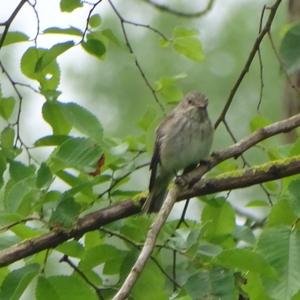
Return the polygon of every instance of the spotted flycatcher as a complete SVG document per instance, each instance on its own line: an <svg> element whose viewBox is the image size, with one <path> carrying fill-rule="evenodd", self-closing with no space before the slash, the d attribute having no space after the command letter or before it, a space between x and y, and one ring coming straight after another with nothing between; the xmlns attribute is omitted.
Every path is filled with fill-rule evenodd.
<svg viewBox="0 0 300 300"><path fill-rule="evenodd" d="M151 174L149 188L149 195L143 207L143 211L149 213L159 211L162 205L166 195L168 185L172 178L176 175L178 171L189 167L195 165L201 161L206 159L210 151L213 138L213 128L207 112L208 98L200 92L191 92L185 96L183 100L169 113L156 130L156 139L153 154L150 165Z"/></svg>

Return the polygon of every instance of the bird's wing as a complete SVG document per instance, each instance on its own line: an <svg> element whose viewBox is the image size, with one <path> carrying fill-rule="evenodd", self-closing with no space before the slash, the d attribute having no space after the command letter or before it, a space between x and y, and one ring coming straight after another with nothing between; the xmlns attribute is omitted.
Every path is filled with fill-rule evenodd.
<svg viewBox="0 0 300 300"><path fill-rule="evenodd" d="M159 139L157 138L154 146L154 150L152 158L150 163L150 167L151 173L149 187L149 191L151 191L154 185L156 179L157 171L158 164L160 163L160 150L159 152L160 146Z"/></svg>
<svg viewBox="0 0 300 300"><path fill-rule="evenodd" d="M161 164L160 150L161 148L161 143L165 136L169 126L171 125L173 118L174 112L170 112L166 117L160 124L156 131L156 139L154 147L153 155L150 163L151 177L150 175L149 191L151 191L153 187L158 174L157 175L158 165Z"/></svg>

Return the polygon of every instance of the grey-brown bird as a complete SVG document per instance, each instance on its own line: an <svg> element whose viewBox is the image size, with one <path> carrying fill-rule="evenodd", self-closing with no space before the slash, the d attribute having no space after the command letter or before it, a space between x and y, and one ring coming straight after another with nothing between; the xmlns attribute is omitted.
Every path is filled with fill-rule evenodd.
<svg viewBox="0 0 300 300"><path fill-rule="evenodd" d="M209 118L207 110L208 100L206 96L199 92L191 92L185 96L183 100L170 112L160 124L156 130L156 139L153 154L150 165L151 174L149 188L149 195L143 207L143 211L149 213L159 211L165 198L169 182L176 175L178 171L194 165L207 158L210 151L213 139L213 127Z"/></svg>

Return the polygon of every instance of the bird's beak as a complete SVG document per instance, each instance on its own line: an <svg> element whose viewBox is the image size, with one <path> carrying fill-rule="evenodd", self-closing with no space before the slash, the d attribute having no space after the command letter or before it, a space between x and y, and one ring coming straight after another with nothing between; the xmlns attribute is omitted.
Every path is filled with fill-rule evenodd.
<svg viewBox="0 0 300 300"><path fill-rule="evenodd" d="M207 98L203 99L203 101L197 106L200 108L206 108L208 104L208 98Z"/></svg>

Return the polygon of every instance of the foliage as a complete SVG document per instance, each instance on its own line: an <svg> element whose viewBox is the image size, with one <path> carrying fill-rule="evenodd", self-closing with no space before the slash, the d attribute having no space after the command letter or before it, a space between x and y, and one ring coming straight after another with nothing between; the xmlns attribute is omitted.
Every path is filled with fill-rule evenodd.
<svg viewBox="0 0 300 300"><path fill-rule="evenodd" d="M4 78L0 83L0 115L2 127L0 138L0 226L0 249L5 251L11 246L49 232L72 229L80 216L128 199L140 200L147 182L141 170L148 166L154 128L162 107L178 102L183 95L181 81L191 78L214 54L214 50L204 52L198 30L194 29L190 20L181 23L178 16L167 17L171 28L169 36L154 26L164 19L154 20L152 25L138 23L125 19L114 4L109 4L121 27L109 22L107 28L101 1L91 3L78 0L59 0L61 13L72 14L85 8L89 9L82 28L75 26L61 27L54 22L46 28L38 28L39 32L33 39L24 32L11 30L11 20L0 24L5 28L0 39L0 50L13 49L21 44L25 47L19 65L24 83L13 78L14 73L1 58L0 67ZM255 190L250 197L242 196L248 201L243 208L252 207L255 213L263 206L263 218L251 217L237 209L221 192L195 200L202 208L194 219L169 220L158 237L157 246L132 292L131 299L254 299L300 299L300 235L299 176L294 176L270 183L263 183L264 194ZM118 220L93 231L40 252L22 260L22 264L0 268L0 299L19 299L32 289L36 299L110 299L121 286L138 255L153 217L138 215ZM124 101L118 103L118 109L131 112L143 105L143 113L138 113L138 118L133 117L135 129L133 135L124 122L121 132L128 132L121 139L104 125L96 112L75 101L66 101L61 63L68 55L73 61L72 50L93 58L93 65L107 66L99 76L99 86L104 89L101 77L110 72L108 62L114 66L112 74L115 80L111 93L118 89L118 81L131 82L137 89L129 92ZM299 68L300 56L300 23L289 25L280 42L279 52L283 69L291 73ZM40 116L51 129L50 133L38 136L29 146L23 135L23 122L32 117L24 108L27 99L36 94L42 101ZM266 141L248 157L257 164L264 160L272 160L300 155L300 143L282 146ZM147 60L147 51L139 56L138 46L133 42L128 26L151 32L156 37L150 40L156 52ZM270 115L252 114L250 119L245 119L243 124L249 133L270 123ZM216 176L242 167L243 162L228 160L213 169L209 176ZM148 106L141 100L134 109L128 99L145 87L153 104ZM119 57L138 72L138 81L125 73L120 78L117 70ZM158 70L165 69L165 73L160 75L153 69L146 72L143 66L151 65L155 55L170 56L154 63ZM50 37L58 40L48 48L38 46L38 37ZM181 65L196 66L189 74L170 68L177 63ZM229 51L233 44L230 40L234 35L229 32L226 46L220 41L222 51ZM224 131L218 129L221 142L231 144L230 138L224 138ZM27 3L38 17L38 6ZM142 187L133 179L140 175L143 182ZM64 262L68 273L56 267ZM89 86L89 82L82 79L79 89L83 90L82 85ZM211 106L222 109L223 104L219 101ZM100 97L98 106L105 106L105 101ZM278 64L271 69L270 73L276 73ZM14 11L17 15L22 11L20 7ZM249 82L248 93L254 89ZM127 93L124 85L121 93ZM101 14L94 13L97 7ZM268 203L270 195L273 204ZM238 118L231 114L233 121Z"/></svg>

